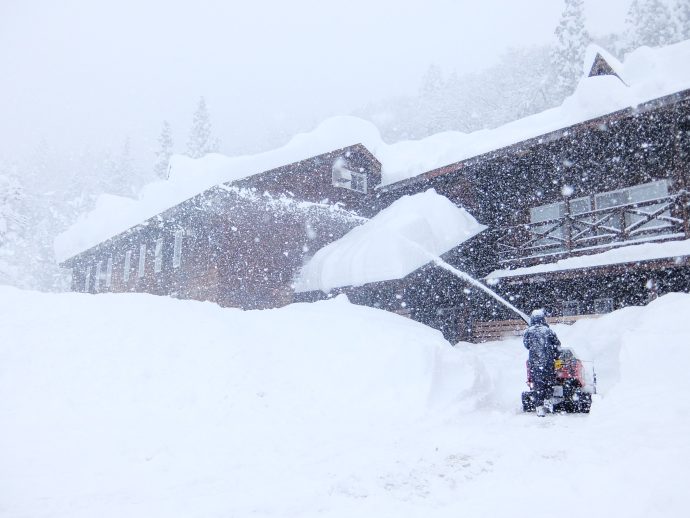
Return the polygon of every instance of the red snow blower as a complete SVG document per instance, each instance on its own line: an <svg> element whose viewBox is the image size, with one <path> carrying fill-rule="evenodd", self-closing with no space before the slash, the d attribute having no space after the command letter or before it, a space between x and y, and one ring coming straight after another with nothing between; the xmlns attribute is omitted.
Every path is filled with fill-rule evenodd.
<svg viewBox="0 0 690 518"><path fill-rule="evenodd" d="M554 412L580 413L589 413L592 400L592 393L596 394L596 376L591 362L584 362L577 358L570 348L561 348L555 364L556 376L556 382L553 388L552 404ZM530 390L522 393L522 404L524 413L535 411L535 395L533 391L533 384L530 373L529 365L527 365L527 383Z"/></svg>

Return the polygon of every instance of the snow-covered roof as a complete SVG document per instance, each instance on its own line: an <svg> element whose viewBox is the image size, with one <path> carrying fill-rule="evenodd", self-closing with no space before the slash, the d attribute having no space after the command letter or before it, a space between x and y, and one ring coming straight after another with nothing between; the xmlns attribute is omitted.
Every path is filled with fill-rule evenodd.
<svg viewBox="0 0 690 518"><path fill-rule="evenodd" d="M471 133L444 132L419 140L388 144L383 141L377 128L370 122L354 117L336 117L326 120L311 132L297 135L286 145L278 149L249 156L229 157L213 154L197 160L181 156L173 156L170 180L148 184L136 200L111 196L102 197L92 212L82 218L56 239L55 250L58 261L63 261L219 183L229 182L357 143L363 144L382 163L382 185L391 184L449 164L454 163L629 107L633 107L650 100L690 88L690 39L670 46L655 48L642 47L628 54L622 63L615 65L627 84L612 76L585 77L581 80L574 93L560 106L490 130L482 130Z"/></svg>
<svg viewBox="0 0 690 518"><path fill-rule="evenodd" d="M517 277L595 267L638 262L659 259L664 259L690 256L690 239L680 241L669 241L661 243L646 243L626 246L595 254L567 258L551 263L540 264L535 266L512 269L504 269L491 272L485 279L490 280L511 277Z"/></svg>
<svg viewBox="0 0 690 518"><path fill-rule="evenodd" d="M464 209L458 207L449 200L431 189L423 193L402 197L361 226L355 228L338 240L319 250L303 268L295 285L295 291L300 292L320 290L327 293L333 288L347 286L358 286L368 283L402 278L429 262L430 255L439 256L461 244L486 228L480 224Z"/></svg>

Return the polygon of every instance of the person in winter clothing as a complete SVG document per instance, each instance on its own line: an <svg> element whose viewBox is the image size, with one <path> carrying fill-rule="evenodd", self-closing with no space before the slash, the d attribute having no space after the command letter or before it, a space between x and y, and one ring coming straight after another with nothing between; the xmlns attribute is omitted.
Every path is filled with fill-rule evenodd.
<svg viewBox="0 0 690 518"><path fill-rule="evenodd" d="M560 342L555 333L548 325L543 310L536 310L531 313L530 324L523 334L523 343L529 352L528 362L535 395L535 404L538 416L544 416L547 410L551 411L552 388L556 381L555 361L558 357L560 346Z"/></svg>

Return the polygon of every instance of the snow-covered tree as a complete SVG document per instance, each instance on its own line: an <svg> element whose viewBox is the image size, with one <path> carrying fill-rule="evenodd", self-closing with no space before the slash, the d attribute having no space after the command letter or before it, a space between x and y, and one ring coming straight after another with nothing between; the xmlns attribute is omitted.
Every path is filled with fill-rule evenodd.
<svg viewBox="0 0 690 518"><path fill-rule="evenodd" d="M423 127L426 135L448 130L452 128L452 123L449 119L452 109L448 106L450 99L447 93L448 85L444 79L442 69L433 63L428 69L422 79L418 99L419 104L418 109L427 116L419 120Z"/></svg>
<svg viewBox="0 0 690 518"><path fill-rule="evenodd" d="M625 50L629 51L644 45L653 47L666 45L675 41L675 30L673 17L670 8L661 0L633 0L626 16L626 38Z"/></svg>
<svg viewBox="0 0 690 518"><path fill-rule="evenodd" d="M123 196L132 196L136 193L139 182L139 180L136 176L133 158L131 154L131 148L130 139L126 137L119 154L115 157L110 157L108 170L107 192L111 194L115 194Z"/></svg>
<svg viewBox="0 0 690 518"><path fill-rule="evenodd" d="M5 243L9 236L19 226L22 219L18 210L18 205L23 198L23 190L18 180L13 176L2 174L0 177L0 244Z"/></svg>
<svg viewBox="0 0 690 518"><path fill-rule="evenodd" d="M674 14L677 20L677 39L680 40L690 39L690 0L676 0L674 8Z"/></svg>
<svg viewBox="0 0 690 518"><path fill-rule="evenodd" d="M23 245L24 239L23 234L26 228L26 220L22 212L24 194L23 189L15 174L0 174L0 283L16 284L20 276L21 263L18 259L17 248Z"/></svg>
<svg viewBox="0 0 690 518"><path fill-rule="evenodd" d="M590 42L590 38L586 30L583 4L583 0L565 0L565 7L558 25L555 30L556 44L552 52L551 59L555 75L553 87L555 96L560 100L571 93L581 78L583 62L587 46Z"/></svg>
<svg viewBox="0 0 690 518"><path fill-rule="evenodd" d="M431 66L422 79L417 96L395 98L369 104L354 113L358 116L372 120L379 128L384 138L390 141L421 138L437 132L451 130L467 132L494 127L543 110L556 104L547 88L551 76L550 47L546 46L511 49L500 57L497 63L479 72L461 74L455 71L445 75L439 67Z"/></svg>
<svg viewBox="0 0 690 518"><path fill-rule="evenodd" d="M421 96L431 97L439 95L443 89L444 85L443 73L440 67L434 64L430 65L422 79L420 89Z"/></svg>
<svg viewBox="0 0 690 518"><path fill-rule="evenodd" d="M154 172L157 178L162 179L167 179L169 170L169 162L173 152L173 143L171 127L168 121L163 121L162 130L158 140L159 148L156 154L156 162L154 166Z"/></svg>
<svg viewBox="0 0 690 518"><path fill-rule="evenodd" d="M209 114L204 97L201 97L196 110L193 116L192 126L187 146L187 155L193 158L199 158L209 153L218 151L219 145L218 139L212 136L212 127Z"/></svg>

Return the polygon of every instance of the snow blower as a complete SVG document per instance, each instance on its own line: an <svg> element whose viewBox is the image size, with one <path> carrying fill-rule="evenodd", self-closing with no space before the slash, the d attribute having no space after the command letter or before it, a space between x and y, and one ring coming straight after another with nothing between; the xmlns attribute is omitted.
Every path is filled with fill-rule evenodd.
<svg viewBox="0 0 690 518"><path fill-rule="evenodd" d="M581 413L589 413L592 400L592 394L596 394L596 376L591 362L584 362L577 358L572 350L568 348L561 348L558 357L555 361L556 382L553 388L552 404L554 412ZM536 410L534 388L530 373L529 364L527 364L527 384L531 390L522 393L522 406L524 412L531 412Z"/></svg>

